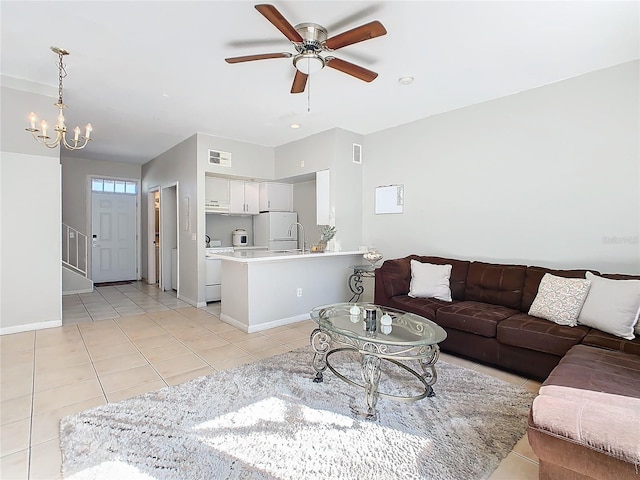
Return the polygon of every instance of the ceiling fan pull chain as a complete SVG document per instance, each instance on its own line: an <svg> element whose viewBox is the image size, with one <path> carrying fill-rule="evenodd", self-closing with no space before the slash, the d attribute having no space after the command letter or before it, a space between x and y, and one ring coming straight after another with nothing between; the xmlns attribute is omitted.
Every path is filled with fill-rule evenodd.
<svg viewBox="0 0 640 480"><path fill-rule="evenodd" d="M309 114L310 110L310 99L311 81L311 75L309 75L308 78L307 88L308 100L308 106L307 111Z"/></svg>

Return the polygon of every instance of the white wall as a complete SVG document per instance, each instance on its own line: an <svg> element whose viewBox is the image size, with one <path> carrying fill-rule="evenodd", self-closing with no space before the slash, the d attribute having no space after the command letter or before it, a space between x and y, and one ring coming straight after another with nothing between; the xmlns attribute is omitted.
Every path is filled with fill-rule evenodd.
<svg viewBox="0 0 640 480"><path fill-rule="evenodd" d="M204 172L222 176L230 176L255 179L274 179L274 148L198 133L197 137L198 159L199 168ZM208 164L208 149L232 153L231 168ZM202 202L204 206L204 195Z"/></svg>
<svg viewBox="0 0 640 480"><path fill-rule="evenodd" d="M275 158L275 173L277 178L286 178L307 174L326 169L330 169L330 204L334 219L332 223L337 229L336 239L341 241L343 250L356 250L361 243L362 228L362 165L353 163L352 158L353 143L363 144L363 136L339 128L335 128L277 147Z"/></svg>
<svg viewBox="0 0 640 480"><path fill-rule="evenodd" d="M3 86L1 90L0 199L0 334L9 333L61 325L62 294L61 273L61 192L59 150L47 148L39 144L24 130L28 125L27 117L30 111L34 111L54 122L57 113L52 104L56 102L53 96L37 94Z"/></svg>
<svg viewBox="0 0 640 480"><path fill-rule="evenodd" d="M192 234L197 238L204 238L204 233L199 235L202 229L198 230L198 193L199 184L197 172L196 151L196 134L142 166L141 210L142 240L142 268L143 276L147 278L148 208L148 191L158 187L163 188L175 185L178 181L177 194L178 224L177 241L179 252L179 298L193 305L197 305L199 301L204 301L204 290L200 288L200 277L204 275L204 271L199 272L199 259L205 254L198 248L205 243L194 240ZM187 212L186 205L187 197L189 202L188 221L188 229L184 229L187 223ZM200 188L204 189L204 177Z"/></svg>
<svg viewBox="0 0 640 480"><path fill-rule="evenodd" d="M499 99L428 118L366 136L364 140L364 242L375 245L389 259L413 253L563 267L588 267L605 272L640 273L640 250L638 239L640 233L639 62L635 61ZM373 199L375 185L405 184L405 213L397 215L373 215Z"/></svg>
<svg viewBox="0 0 640 480"><path fill-rule="evenodd" d="M319 240L321 235L321 228L316 225L316 185L315 180L311 181L306 181L293 184L293 200L294 210L298 215L298 222L304 226L307 240L307 247L309 248Z"/></svg>

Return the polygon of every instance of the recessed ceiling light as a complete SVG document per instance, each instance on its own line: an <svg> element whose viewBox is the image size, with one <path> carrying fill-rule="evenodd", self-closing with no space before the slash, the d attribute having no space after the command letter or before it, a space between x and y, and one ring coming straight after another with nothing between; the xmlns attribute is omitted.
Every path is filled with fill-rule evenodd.
<svg viewBox="0 0 640 480"><path fill-rule="evenodd" d="M399 83L403 85L408 85L414 82L414 77L409 75L405 75L407 76L403 76L398 79Z"/></svg>
<svg viewBox="0 0 640 480"><path fill-rule="evenodd" d="M301 128L300 127L300 125L296 123L294 123L290 125L290 128L295 129Z"/></svg>

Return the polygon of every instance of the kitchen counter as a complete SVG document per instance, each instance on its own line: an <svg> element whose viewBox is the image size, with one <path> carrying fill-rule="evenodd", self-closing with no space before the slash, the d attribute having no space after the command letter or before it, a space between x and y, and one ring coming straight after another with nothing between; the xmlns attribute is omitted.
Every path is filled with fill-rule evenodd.
<svg viewBox="0 0 640 480"><path fill-rule="evenodd" d="M346 302L353 295L349 288L348 279L352 272L351 266L355 263L362 263L362 252L356 251L314 253L302 253L298 251L276 251L245 250L233 252L213 254L222 261L222 282L221 319L226 322L249 333L268 329L308 319L310 311L316 306L332 303Z"/></svg>
<svg viewBox="0 0 640 480"><path fill-rule="evenodd" d="M327 251L320 253L311 253L309 252L303 253L298 250L290 251L274 251L254 249L248 249L244 250L238 250L231 252L210 253L206 255L211 258L217 258L223 260L228 260L238 262L259 262L299 260L309 258L320 258L324 257L362 255L361 251L349 251L331 252Z"/></svg>

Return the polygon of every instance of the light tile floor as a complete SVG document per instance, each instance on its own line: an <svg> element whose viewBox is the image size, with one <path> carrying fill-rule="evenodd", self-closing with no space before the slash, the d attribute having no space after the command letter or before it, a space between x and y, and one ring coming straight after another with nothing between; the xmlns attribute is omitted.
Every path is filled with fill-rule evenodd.
<svg viewBox="0 0 640 480"><path fill-rule="evenodd" d="M0 476L3 480L54 479L60 476L59 420L63 417L110 402L115 402L197 377L282 353L307 345L313 322L306 321L257 333L247 334L219 320L220 304L216 302L201 310L176 299L175 292L161 292L154 286L138 282L129 285L96 288L93 293L63 297L63 327L0 336ZM490 480L538 479L538 461L524 436L494 472ZM441 359L487 373L535 391L540 387L538 382L452 356L443 354Z"/></svg>

